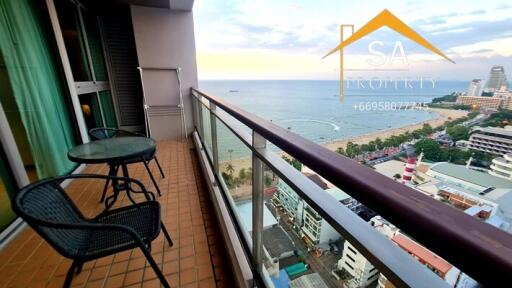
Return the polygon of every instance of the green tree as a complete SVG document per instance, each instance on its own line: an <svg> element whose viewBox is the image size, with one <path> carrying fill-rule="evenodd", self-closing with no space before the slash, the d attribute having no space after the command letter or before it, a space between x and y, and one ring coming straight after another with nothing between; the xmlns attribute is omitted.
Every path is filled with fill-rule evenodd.
<svg viewBox="0 0 512 288"><path fill-rule="evenodd" d="M347 144L346 149L346 153L348 157L353 158L361 154L361 149L359 145L349 141Z"/></svg>
<svg viewBox="0 0 512 288"><path fill-rule="evenodd" d="M368 150L369 152L373 152L377 150L377 147L376 142L377 141L373 140L369 142L368 145Z"/></svg>
<svg viewBox="0 0 512 288"><path fill-rule="evenodd" d="M427 123L425 123L424 125L423 123L422 131L425 136L430 134L433 133L433 129L431 125Z"/></svg>
<svg viewBox="0 0 512 288"><path fill-rule="evenodd" d="M435 141L431 139L422 139L417 142L414 146L417 152L418 153L423 152L426 159L437 162L442 161L446 158L445 157L439 144Z"/></svg>
<svg viewBox="0 0 512 288"><path fill-rule="evenodd" d="M226 170L226 171L229 175L233 176L235 170L234 169L233 165L230 163L228 163L225 170Z"/></svg>
<svg viewBox="0 0 512 288"><path fill-rule="evenodd" d="M462 125L456 125L446 129L447 134L449 134L449 135L453 141L466 140L470 139L469 138L469 132L470 132L469 128L466 127Z"/></svg>
<svg viewBox="0 0 512 288"><path fill-rule="evenodd" d="M296 159L292 157L288 157L285 155L283 155L282 158L284 160L287 162L295 168L300 171L302 170L302 163Z"/></svg>
<svg viewBox="0 0 512 288"><path fill-rule="evenodd" d="M382 150L384 147L383 142L378 136L375 140L375 144L377 149L380 150Z"/></svg>

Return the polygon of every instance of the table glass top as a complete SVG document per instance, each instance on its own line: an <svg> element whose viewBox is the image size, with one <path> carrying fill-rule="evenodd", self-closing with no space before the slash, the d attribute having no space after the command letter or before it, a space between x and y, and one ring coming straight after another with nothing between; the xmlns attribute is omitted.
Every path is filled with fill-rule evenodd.
<svg viewBox="0 0 512 288"><path fill-rule="evenodd" d="M71 161L82 163L101 163L115 161L122 161L138 157L142 157L150 153L153 153L156 148L156 143L152 138L138 137L117 137L94 141L74 147L68 152L68 156Z"/></svg>

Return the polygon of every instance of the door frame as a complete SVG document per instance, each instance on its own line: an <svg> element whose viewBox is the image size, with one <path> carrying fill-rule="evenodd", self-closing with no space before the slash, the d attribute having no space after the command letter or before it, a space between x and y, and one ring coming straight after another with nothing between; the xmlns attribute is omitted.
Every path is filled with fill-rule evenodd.
<svg viewBox="0 0 512 288"><path fill-rule="evenodd" d="M56 10L53 0L46 0L47 9L49 14L51 24L56 42L66 81L74 112L75 118L77 122L82 142L87 143L89 142L89 138L84 116L82 111L78 94L72 72L71 67L67 53Z"/></svg>
<svg viewBox="0 0 512 288"><path fill-rule="evenodd" d="M30 183L29 179L27 174L13 134L1 103L0 104L0 147L4 152L7 159L7 165L10 169L14 177L14 181L18 188L24 187ZM25 222L18 216L15 220L0 233L0 250L9 243L9 239L12 239L26 226Z"/></svg>

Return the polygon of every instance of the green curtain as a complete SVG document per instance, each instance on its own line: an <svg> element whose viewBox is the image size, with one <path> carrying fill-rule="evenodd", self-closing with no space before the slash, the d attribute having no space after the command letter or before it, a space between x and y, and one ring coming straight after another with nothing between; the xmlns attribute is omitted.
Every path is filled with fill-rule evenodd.
<svg viewBox="0 0 512 288"><path fill-rule="evenodd" d="M111 95L109 91L102 91L100 92L99 92L101 104L105 115L105 126L111 128L117 128L117 124L116 117Z"/></svg>
<svg viewBox="0 0 512 288"><path fill-rule="evenodd" d="M39 179L69 172L75 165L67 159L67 151L75 145L71 120L66 104L57 69L54 62L48 39L43 28L46 24L41 19L31 0L0 0L0 47L7 69L15 100L21 113L21 119L25 128Z"/></svg>

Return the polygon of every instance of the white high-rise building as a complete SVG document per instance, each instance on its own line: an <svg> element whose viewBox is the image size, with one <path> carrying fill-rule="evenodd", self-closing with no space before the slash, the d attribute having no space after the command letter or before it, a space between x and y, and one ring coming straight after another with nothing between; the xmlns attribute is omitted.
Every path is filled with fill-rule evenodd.
<svg viewBox="0 0 512 288"><path fill-rule="evenodd" d="M504 69L504 67L499 65L496 65L491 68L488 80L487 79L485 90L487 92L493 93L498 90L505 86L505 88L508 88L508 85Z"/></svg>
<svg viewBox="0 0 512 288"><path fill-rule="evenodd" d="M470 83L467 93L467 96L480 96L481 94L481 90L482 80L480 79L473 79Z"/></svg>
<svg viewBox="0 0 512 288"><path fill-rule="evenodd" d="M353 277L347 282L347 286L351 288L354 287L366 287L373 283L379 279L379 271L348 241L345 241L341 259L338 262L338 269L344 270ZM378 231L390 239L398 232L398 228L397 228L379 216L372 218L369 223Z"/></svg>

